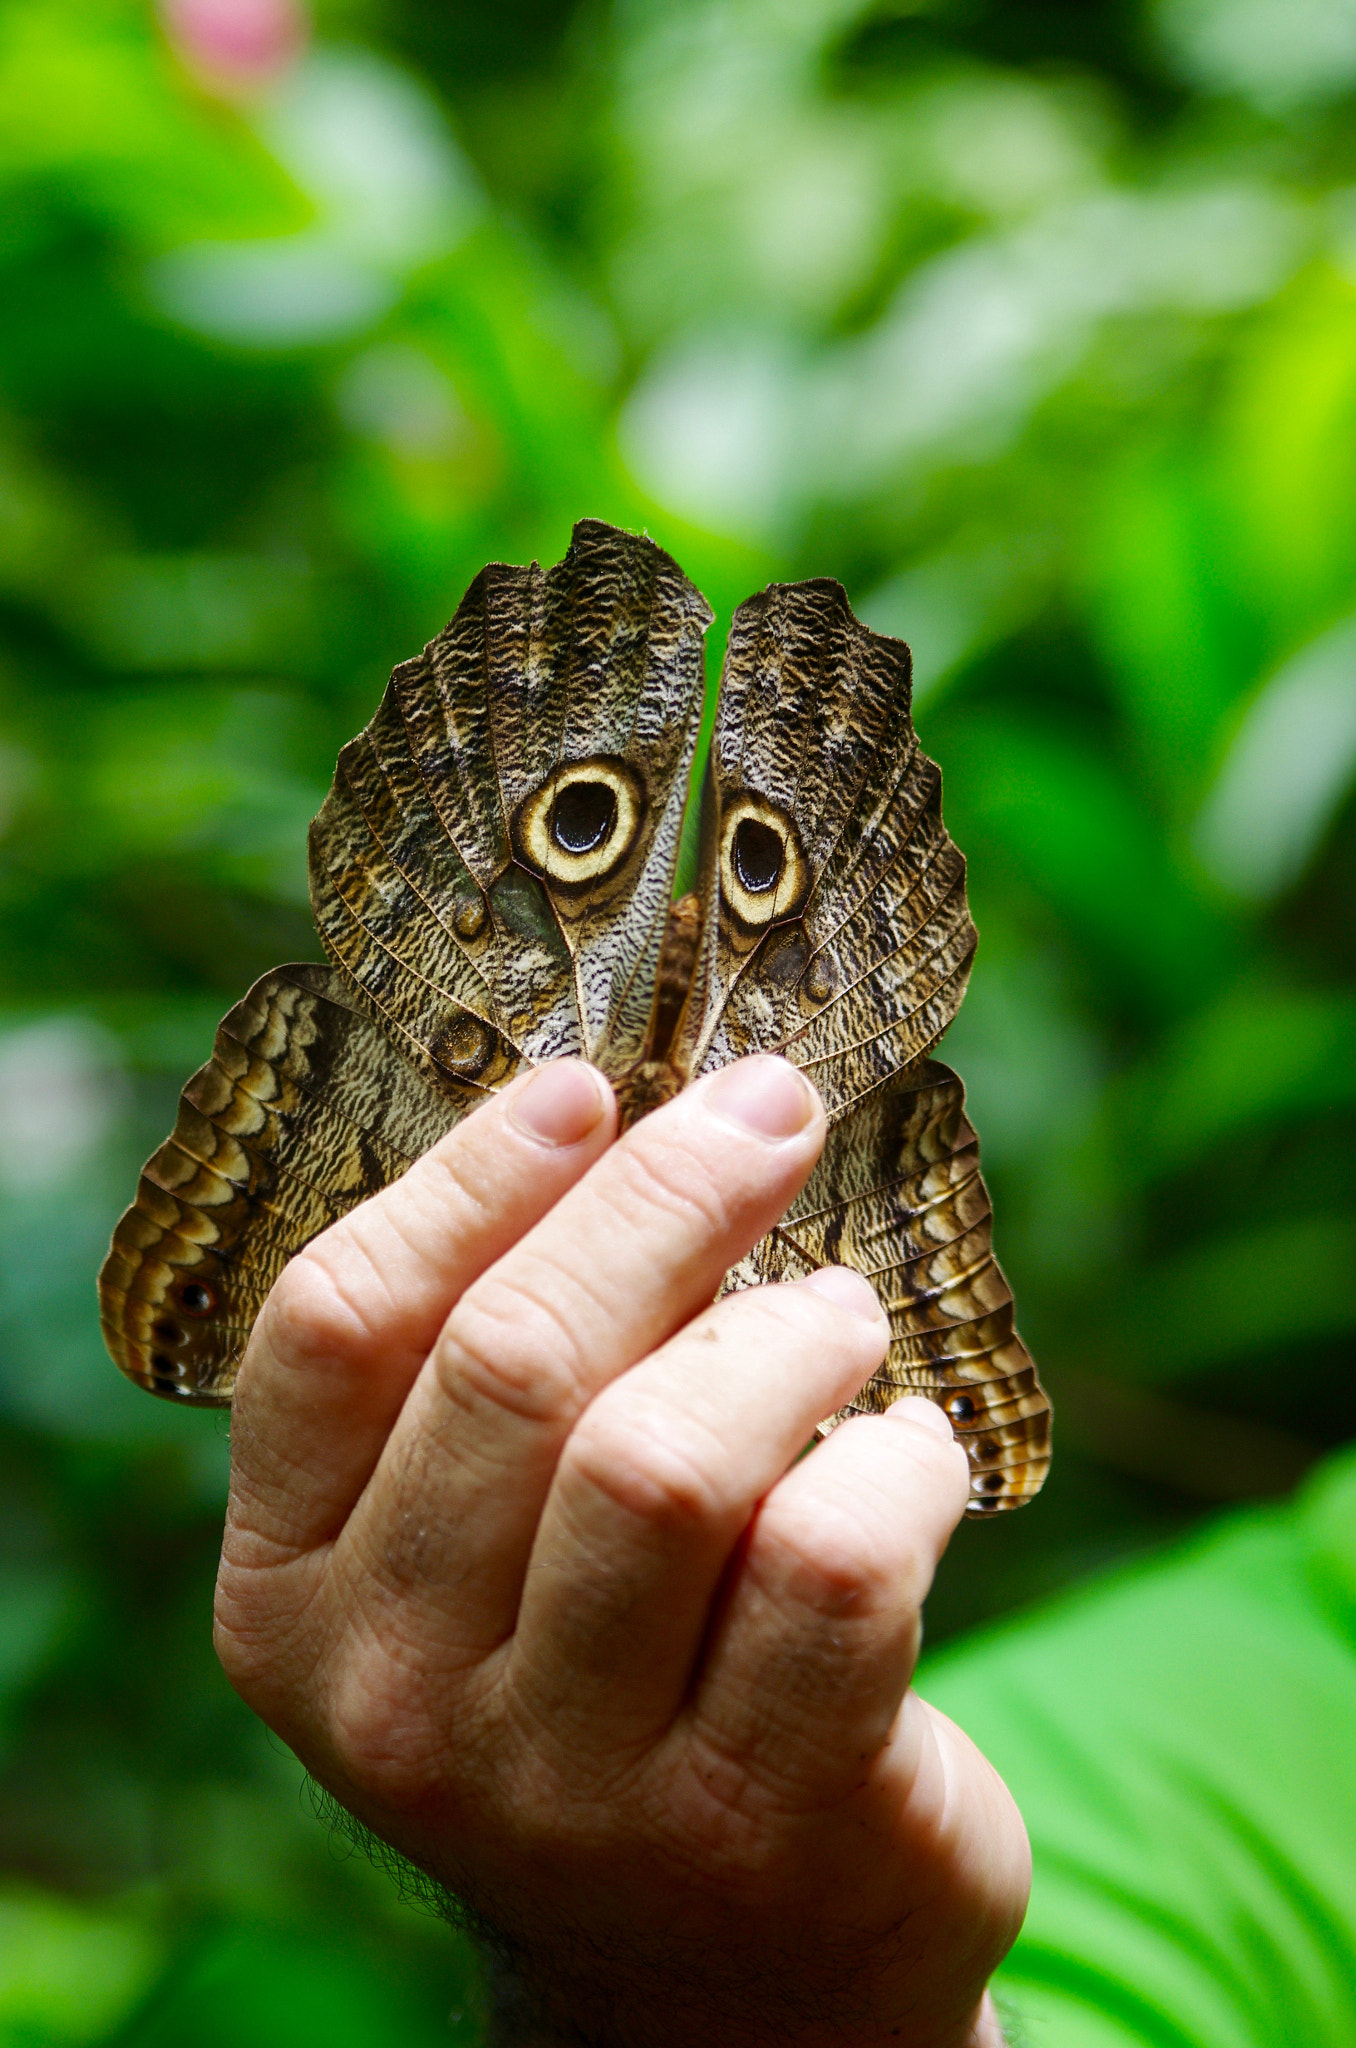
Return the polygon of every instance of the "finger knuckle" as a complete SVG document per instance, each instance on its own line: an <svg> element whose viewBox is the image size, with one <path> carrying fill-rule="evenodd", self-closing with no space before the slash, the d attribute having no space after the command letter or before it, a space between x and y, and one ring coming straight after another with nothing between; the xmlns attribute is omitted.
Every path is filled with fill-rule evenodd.
<svg viewBox="0 0 1356 2048"><path fill-rule="evenodd" d="M681 1143L665 1129L642 1126L635 1142L617 1150L615 1170L607 1189L611 1207L624 1228L634 1231L642 1220L647 1223L658 1220L696 1236L718 1237L728 1231L733 1217L729 1182L716 1171L716 1162Z"/></svg>
<svg viewBox="0 0 1356 2048"><path fill-rule="evenodd" d="M438 1739L439 1718L436 1705L429 1697L428 1675L421 1658L402 1653L400 1642L388 1629L382 1636L350 1635L326 1679L327 1747L349 1783L403 1811L429 1797L442 1782L446 1759L445 1744Z"/></svg>
<svg viewBox="0 0 1356 2048"><path fill-rule="evenodd" d="M680 1532L722 1521L728 1505L727 1458L719 1442L688 1420L681 1421L669 1411L654 1413L644 1403L599 1400L575 1429L562 1458L562 1475L568 1486L598 1495L628 1518L658 1529Z"/></svg>
<svg viewBox="0 0 1356 2048"><path fill-rule="evenodd" d="M306 1575L287 1568L249 1563L232 1556L229 1543L218 1572L213 1613L213 1645L219 1662L234 1691L266 1718L275 1719L274 1704L307 1693L319 1649L313 1622L313 1588Z"/></svg>
<svg viewBox="0 0 1356 2048"><path fill-rule="evenodd" d="M318 1240L291 1260L274 1284L265 1305L262 1329L272 1355L285 1362L301 1362L311 1367L328 1362L349 1362L365 1350L371 1336L369 1320L338 1270L330 1248Z"/></svg>
<svg viewBox="0 0 1356 2048"><path fill-rule="evenodd" d="M749 1569L756 1580L775 1601L826 1614L871 1614L894 1602L896 1582L888 1553L869 1521L844 1501L821 1500L794 1518L769 1506L758 1520L750 1552Z"/></svg>
<svg viewBox="0 0 1356 2048"><path fill-rule="evenodd" d="M521 1281L512 1285L490 1278L468 1290L450 1316L435 1350L435 1371L444 1394L455 1407L486 1405L526 1421L555 1424L571 1420L583 1405L585 1368L576 1319L554 1294L550 1281L535 1287Z"/></svg>

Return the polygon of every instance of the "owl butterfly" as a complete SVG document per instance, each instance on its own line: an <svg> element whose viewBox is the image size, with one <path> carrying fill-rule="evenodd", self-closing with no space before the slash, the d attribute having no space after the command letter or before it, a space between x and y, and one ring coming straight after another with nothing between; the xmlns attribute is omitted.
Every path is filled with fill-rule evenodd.
<svg viewBox="0 0 1356 2048"><path fill-rule="evenodd" d="M756 1050L785 1053L819 1088L831 1127L821 1161L779 1225L725 1279L726 1291L846 1262L872 1278L893 1326L888 1359L852 1407L877 1411L908 1390L942 1404L972 1460L971 1512L1016 1506L1038 1491L1049 1462L1049 1409L992 1252L990 1206L958 1077L928 1054L957 1011L974 949L961 856L942 826L939 770L919 749L911 723L909 649L860 626L836 582L772 586L740 607L732 622L701 808L698 888L671 900L703 700L703 635L714 614L674 561L648 540L585 520L555 568L487 566L424 654L397 667L370 725L345 747L309 841L313 910L332 965L287 965L265 975L221 1023L212 1059L186 1084L174 1133L146 1164L135 1202L118 1224L100 1282L103 1325L116 1364L141 1386L181 1401L226 1404L253 1320L284 1263L319 1231L383 1186L526 1064L583 1054L611 1077L628 1124L709 1070Z"/></svg>

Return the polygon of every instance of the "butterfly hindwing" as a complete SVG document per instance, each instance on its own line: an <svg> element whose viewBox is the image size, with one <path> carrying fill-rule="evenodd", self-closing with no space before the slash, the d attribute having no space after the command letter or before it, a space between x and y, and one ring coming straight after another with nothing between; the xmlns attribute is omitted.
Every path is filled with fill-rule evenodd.
<svg viewBox="0 0 1356 2048"><path fill-rule="evenodd" d="M922 1059L886 1082L832 1130L815 1171L778 1226L728 1278L727 1288L797 1277L827 1263L845 1263L871 1278L891 1323L891 1345L886 1361L862 1393L840 1416L878 1411L906 1392L924 1395L942 1404L972 1461L970 1513L981 1514L1020 1504L1039 1490L1049 1464L1049 1406L1029 1354L1013 1327L1013 1295L992 1251L990 1201L980 1170L978 1141L965 1113L960 1078L939 1062Z"/></svg>
<svg viewBox="0 0 1356 2048"><path fill-rule="evenodd" d="M357 1005L346 979L334 968L303 964L265 974L219 1026L213 1057L185 1086L174 1132L146 1164L135 1202L118 1224L100 1279L101 1316L110 1350L124 1373L152 1391L197 1403L229 1403L238 1361L260 1307L283 1265L319 1231L398 1176L475 1103L475 1095L448 1082L436 1088L423 1078Z"/></svg>
<svg viewBox="0 0 1356 2048"><path fill-rule="evenodd" d="M841 1260L871 1277L892 1320L890 1354L854 1407L869 1412L912 1390L942 1402L972 1460L972 1513L1016 1505L1038 1490L1049 1461L1049 1404L1012 1321L1012 1292L993 1256L990 1206L958 1077L927 1056L958 1010L975 947L962 857L942 825L940 772L919 747L912 727L909 649L860 625L839 585L822 581L770 588L735 613L716 715L704 818L704 905L698 965L680 1034L694 1075L752 1051L780 1052L804 1069L820 1091L832 1126L820 1164L782 1223L730 1276L729 1286L792 1276Z"/></svg>
<svg viewBox="0 0 1356 2048"><path fill-rule="evenodd" d="M146 1165L135 1203L118 1225L99 1285L106 1337L118 1365L150 1390L192 1401L226 1401L255 1316L285 1261L328 1224L390 1180L525 1062L585 1051L614 1073L638 1057L649 1021L703 688L702 637L711 612L674 562L646 539L582 521L563 562L548 570L491 565L476 578L453 619L419 657L398 667L370 725L342 750L333 786L311 830L311 884L317 923L335 966L282 968L265 977L222 1023L213 1059L186 1086L174 1132Z"/></svg>

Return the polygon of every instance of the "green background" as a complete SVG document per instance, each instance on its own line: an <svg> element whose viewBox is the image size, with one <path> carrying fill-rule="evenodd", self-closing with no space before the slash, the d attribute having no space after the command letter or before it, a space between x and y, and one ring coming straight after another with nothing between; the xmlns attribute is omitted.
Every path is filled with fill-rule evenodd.
<svg viewBox="0 0 1356 2048"><path fill-rule="evenodd" d="M616 5L329 0L291 47L224 71L207 0L2 0L0 31L0 2044L235 2042L340 2048L477 2039L475 1974L463 1947L315 1824L293 1763L234 1700L212 1661L206 1628L227 1450L221 1418L164 1409L120 1383L98 1340L92 1284L111 1226L222 1011L264 967L312 953L303 840L341 743L368 718L389 668L437 631L484 560L558 559L579 515L648 528L717 604L713 673L730 607L769 578L837 575L865 620L914 644L920 735L944 768L948 825L970 856L980 961L946 1055L965 1075L995 1197L998 1245L1059 1416L1056 1467L1037 1507L959 1536L928 1614L934 1642L1171 1537L1220 1504L1283 1492L1323 1449L1354 1434L1356 866L1356 22L1344 0L1161 0L1155 5L949 0L616 0Z"/></svg>

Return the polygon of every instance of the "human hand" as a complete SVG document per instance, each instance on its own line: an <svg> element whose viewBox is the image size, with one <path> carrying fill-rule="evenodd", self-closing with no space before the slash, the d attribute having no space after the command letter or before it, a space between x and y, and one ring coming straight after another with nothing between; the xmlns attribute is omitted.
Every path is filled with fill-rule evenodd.
<svg viewBox="0 0 1356 2048"><path fill-rule="evenodd" d="M916 1398L845 1425L796 1463L818 1420L850 1399L883 1359L889 1331L869 1286L841 1269L712 1301L724 1272L773 1225L814 1164L825 1135L819 1100L794 1068L762 1057L720 1070L616 1139L611 1089L590 1067L563 1061L517 1081L291 1262L265 1305L239 1376L232 1432L232 1487L217 1600L217 1648L233 1684L347 1808L500 1931L533 2007L512 2042L590 2042L606 2048L667 2048L680 2042L952 2048L998 2040L983 1988L1019 1926L1030 1875L1024 1830L1004 1786L966 1737L909 1691L927 1586L967 1498L967 1462L939 1408Z"/></svg>

